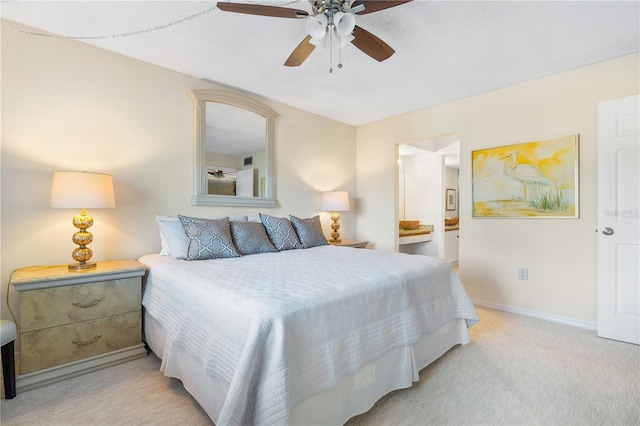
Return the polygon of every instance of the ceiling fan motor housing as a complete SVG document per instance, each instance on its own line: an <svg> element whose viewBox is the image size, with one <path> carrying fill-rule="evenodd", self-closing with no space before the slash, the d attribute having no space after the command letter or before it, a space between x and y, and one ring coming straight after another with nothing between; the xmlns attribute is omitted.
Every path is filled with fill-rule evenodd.
<svg viewBox="0 0 640 426"><path fill-rule="evenodd" d="M312 10L314 15L321 13L328 14L333 14L337 12L353 13L357 13L364 9L364 5L358 5L354 8L351 7L353 0L309 0L312 6Z"/></svg>
<svg viewBox="0 0 640 426"><path fill-rule="evenodd" d="M308 34L312 37L311 43L325 49L332 43L326 37L329 32L335 32L337 41L341 47L352 41L353 39L352 33L355 27L355 17L350 8L351 1L341 0L317 0L312 2L313 15L308 18L306 25Z"/></svg>

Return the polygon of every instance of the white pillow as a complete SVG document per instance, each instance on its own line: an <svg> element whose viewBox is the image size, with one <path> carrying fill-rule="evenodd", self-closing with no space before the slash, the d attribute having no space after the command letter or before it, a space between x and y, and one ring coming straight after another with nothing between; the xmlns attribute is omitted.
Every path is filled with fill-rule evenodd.
<svg viewBox="0 0 640 426"><path fill-rule="evenodd" d="M246 222L248 221L248 217L246 216L229 216L229 221L242 222ZM213 220L216 220L224 218L225 217L214 217ZM260 221L259 219L258 217L258 221Z"/></svg>
<svg viewBox="0 0 640 426"><path fill-rule="evenodd" d="M156 220L159 230L161 238L161 255L170 256L176 259L185 259L187 255L190 241L178 217L164 216L156 215Z"/></svg>
<svg viewBox="0 0 640 426"><path fill-rule="evenodd" d="M161 249L160 254L182 260L187 258L190 239L186 233L184 228L178 217L168 216L156 215L156 221L159 229L161 240ZM239 222L247 222L247 216L230 216L228 220ZM213 217L214 220L225 218L226 216Z"/></svg>

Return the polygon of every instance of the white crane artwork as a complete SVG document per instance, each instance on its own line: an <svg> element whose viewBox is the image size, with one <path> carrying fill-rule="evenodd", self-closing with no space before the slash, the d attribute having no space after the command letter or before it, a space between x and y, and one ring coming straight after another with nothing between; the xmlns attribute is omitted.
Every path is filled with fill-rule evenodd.
<svg viewBox="0 0 640 426"><path fill-rule="evenodd" d="M550 186L552 183L542 172L538 167L521 158L520 152L513 152L502 158L500 160L508 159L512 160L503 165L503 170L506 176L512 179L519 181L523 186L523 200L526 201L531 200L528 196L528 187L532 187L539 194L541 186Z"/></svg>

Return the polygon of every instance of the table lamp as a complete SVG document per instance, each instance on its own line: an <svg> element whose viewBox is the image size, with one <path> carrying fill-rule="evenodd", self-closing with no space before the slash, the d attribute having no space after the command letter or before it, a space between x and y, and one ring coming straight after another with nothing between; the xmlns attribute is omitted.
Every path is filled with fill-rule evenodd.
<svg viewBox="0 0 640 426"><path fill-rule="evenodd" d="M72 251L72 256L78 263L69 265L69 270L75 271L88 269L96 267L96 262L88 262L93 256L92 250L86 246L92 242L94 236L86 229L93 225L93 218L86 212L85 208L114 208L115 204L112 175L82 172L54 172L51 194L50 207L57 208L80 208L80 214L73 217L73 225L79 229L73 236L71 241L80 246Z"/></svg>
<svg viewBox="0 0 640 426"><path fill-rule="evenodd" d="M338 213L340 211L350 211L350 206L349 201L348 192L344 191L331 191L322 193L322 210L332 212L331 216L332 222L331 227L333 231L331 235L332 239L328 241L333 244L341 242L339 230L340 227L339 222L340 217Z"/></svg>

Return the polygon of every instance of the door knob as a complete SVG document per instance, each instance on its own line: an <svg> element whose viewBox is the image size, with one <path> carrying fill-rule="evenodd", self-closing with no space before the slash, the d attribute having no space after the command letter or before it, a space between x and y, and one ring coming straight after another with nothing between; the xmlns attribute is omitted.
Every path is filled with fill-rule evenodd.
<svg viewBox="0 0 640 426"><path fill-rule="evenodd" d="M609 236L614 234L614 230L613 229L609 227L605 227L602 231L603 234Z"/></svg>

